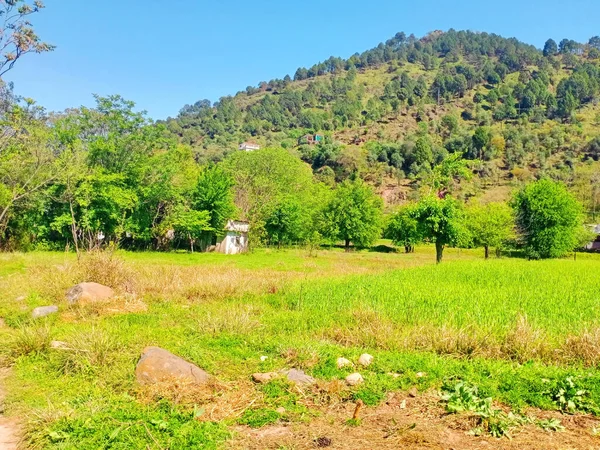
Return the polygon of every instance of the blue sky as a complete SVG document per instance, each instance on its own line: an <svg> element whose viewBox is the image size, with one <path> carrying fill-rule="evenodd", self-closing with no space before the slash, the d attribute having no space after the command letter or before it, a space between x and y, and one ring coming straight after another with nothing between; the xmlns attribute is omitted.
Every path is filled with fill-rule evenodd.
<svg viewBox="0 0 600 450"><path fill-rule="evenodd" d="M118 94L134 102L156 120L175 115L183 105L207 98L213 101L224 95L233 94L259 82L294 74L297 67L308 66L332 56L348 57L353 53L371 48L400 31L421 36L432 30L463 29L492 32L508 37L515 37L539 47L550 37L558 41L565 37L586 42L591 36L600 34L600 5L597 0L506 0L502 1L460 0L451 1L433 0L372 0L367 2L355 0L253 1L223 0L45 0L46 9L31 19L43 39L58 46L54 53L25 56L4 78L14 82L17 94L31 97L50 110L93 104L93 92L101 95Z"/></svg>

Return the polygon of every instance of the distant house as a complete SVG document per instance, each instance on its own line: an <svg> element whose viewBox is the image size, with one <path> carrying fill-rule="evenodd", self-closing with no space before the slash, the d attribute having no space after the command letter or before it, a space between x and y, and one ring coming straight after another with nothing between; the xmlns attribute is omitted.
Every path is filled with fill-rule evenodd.
<svg viewBox="0 0 600 450"><path fill-rule="evenodd" d="M248 250L248 241L249 223L243 221L229 220L225 228L226 233L222 240L216 245L215 250L217 252L227 254L229 255L243 253Z"/></svg>
<svg viewBox="0 0 600 450"><path fill-rule="evenodd" d="M310 145L314 145L319 143L323 141L324 139L323 135L317 134L313 135L311 134L307 134L299 138L298 143L300 145L306 144Z"/></svg>
<svg viewBox="0 0 600 450"><path fill-rule="evenodd" d="M596 237L595 241L589 243L586 247L587 250L596 251L600 251L600 224L596 225L592 225L591 228L594 233L596 233L597 237Z"/></svg>
<svg viewBox="0 0 600 450"><path fill-rule="evenodd" d="M239 150L248 151L260 150L261 146L253 142L244 142L239 145Z"/></svg>

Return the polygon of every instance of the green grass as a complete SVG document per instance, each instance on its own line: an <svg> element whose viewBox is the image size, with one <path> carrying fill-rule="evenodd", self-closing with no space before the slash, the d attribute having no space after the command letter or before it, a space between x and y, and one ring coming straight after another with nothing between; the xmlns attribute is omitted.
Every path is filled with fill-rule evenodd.
<svg viewBox="0 0 600 450"><path fill-rule="evenodd" d="M490 396L517 410L532 406L548 409L561 409L556 393L570 376L577 390L586 390L586 404L592 412L600 402L600 372L596 369L600 339L597 332L600 316L600 257L582 254L577 261L564 260L533 262L518 259L482 260L479 251L449 251L445 264L434 266L431 248L419 248L416 255L326 251L312 259L301 250L280 251L266 250L239 256L137 253L120 253L131 273L154 266L153 278L164 276L165 288L156 295L154 280L146 279L135 287L147 308L138 311L70 310L61 302L61 316L38 322L7 321L11 327L0 330L3 360L12 365L12 375L7 381L7 413L36 419L28 427L28 443L35 448L78 449L113 448L221 448L237 424L259 427L280 421L308 422L321 412L313 407L333 396L340 401L362 400L368 408L376 406L391 392L416 386L420 391L440 388L446 382L460 379L478 387L481 398ZM148 394L135 384L134 368L143 347L157 344L199 365L228 386L209 398L185 402ZM299 393L283 380L255 386L250 383L250 374L298 367L327 384L342 379L357 368L336 369L335 359L342 356L354 361L365 351L375 356L373 365L360 371L366 383L353 389ZM19 290L28 296L24 306L10 298L0 310L5 316L18 305L22 320L31 306L53 300L34 280L65 259L63 254L14 255L18 270L0 275L0 282L11 295ZM169 290L173 272L194 273L232 272L232 283L247 284L246 277L258 274L278 280L281 273L288 276L270 292L261 286L223 297L217 294L196 298L179 296L179 290ZM67 342L80 351L69 356L46 347L48 338ZM220 408L236 403L235 412L207 418L205 402ZM37 292L27 291L30 282Z"/></svg>

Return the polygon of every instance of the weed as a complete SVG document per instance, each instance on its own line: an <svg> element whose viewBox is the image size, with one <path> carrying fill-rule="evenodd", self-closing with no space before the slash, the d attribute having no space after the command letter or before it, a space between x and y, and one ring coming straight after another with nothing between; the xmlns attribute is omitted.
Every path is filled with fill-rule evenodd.
<svg viewBox="0 0 600 450"><path fill-rule="evenodd" d="M78 373L87 374L94 373L101 368L106 368L111 365L114 361L118 345L115 339L110 335L99 329L93 328L91 330L78 332L70 337L66 347L57 349L56 359L59 369L64 373Z"/></svg>
<svg viewBox="0 0 600 450"><path fill-rule="evenodd" d="M260 428L267 425L277 422L281 416L278 412L271 409L261 408L255 409L247 409L238 420L238 424L247 425L252 428Z"/></svg>
<svg viewBox="0 0 600 450"><path fill-rule="evenodd" d="M11 347L11 357L16 358L32 354L38 354L46 352L49 348L51 340L51 328L48 322L38 324L22 323L17 327L17 331L14 335Z"/></svg>
<svg viewBox="0 0 600 450"><path fill-rule="evenodd" d="M600 409L590 398L589 392L578 385L579 379L569 376L556 382L552 387L543 393L548 396L556 405L559 410L572 414L579 411L592 413L596 415L600 414Z"/></svg>

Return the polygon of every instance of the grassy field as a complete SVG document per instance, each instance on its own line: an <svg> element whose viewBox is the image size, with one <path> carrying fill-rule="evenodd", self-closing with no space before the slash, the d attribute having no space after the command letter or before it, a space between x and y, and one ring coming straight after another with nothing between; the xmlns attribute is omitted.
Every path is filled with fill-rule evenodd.
<svg viewBox="0 0 600 450"><path fill-rule="evenodd" d="M415 254L364 252L321 251L313 258L304 250L260 250L247 255L124 253L90 255L78 262L73 255L54 253L0 255L1 363L11 370L5 382L6 413L23 421L26 447L63 449L200 448L309 448L320 423L329 434L366 432L369 421L349 423L337 417L361 399L373 415L390 405L390 396L416 387L423 396L434 395L442 388L462 380L479 389L479 397L491 397L504 409L525 416L531 408L598 414L600 403L600 282L600 256L579 254L578 259L534 262L510 258L484 261L480 251L448 250L444 264L435 266L433 248L421 247ZM141 387L135 384L134 368L144 346L157 345L191 361L215 376L218 382L205 389L182 386ZM115 287L119 298L102 305L68 308L63 295L68 288L80 281L95 281ZM299 367L319 380L313 388L300 390L281 381L255 386L250 374ZM350 389L341 380L356 369L337 369L335 362L339 356L355 361L365 351L375 356L374 364L361 370L365 383ZM253 432L280 424L297 431L290 443L253 441ZM57 303L62 308L58 316L33 322L29 317L32 307ZM62 352L49 348L52 340L66 341L74 351ZM401 444L395 437L388 441L392 448ZM594 440L591 428L585 432Z"/></svg>

